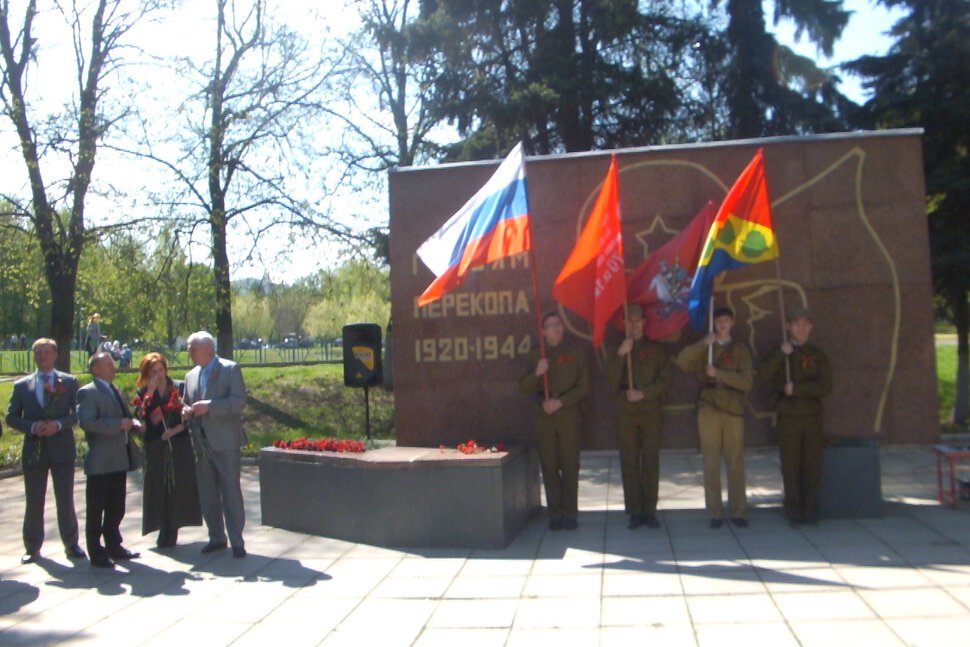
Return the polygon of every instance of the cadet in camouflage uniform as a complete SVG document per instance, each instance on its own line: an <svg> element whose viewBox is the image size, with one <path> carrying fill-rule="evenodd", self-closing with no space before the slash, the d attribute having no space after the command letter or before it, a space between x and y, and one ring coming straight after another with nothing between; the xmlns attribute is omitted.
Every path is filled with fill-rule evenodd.
<svg viewBox="0 0 970 647"><path fill-rule="evenodd" d="M611 355L608 369L609 381L616 393L619 445L625 509L630 518L627 528L634 529L642 525L657 529L660 524L656 517L658 499L660 438L663 426L663 406L671 381L671 370L666 346L645 338L643 330L643 312L640 306L632 305L627 308L626 323L626 338ZM631 358L633 383L628 383L627 357Z"/></svg>
<svg viewBox="0 0 970 647"><path fill-rule="evenodd" d="M731 521L738 527L747 526L744 454L744 410L746 393L752 388L754 375L751 353L745 344L730 337L735 321L731 308L724 307L713 310L714 332L683 349L674 362L686 372L696 373L701 381L697 417L704 472L705 503L711 529L722 526L723 504L721 490L720 463L723 454L728 473L728 491ZM708 352L713 345L713 365L708 365Z"/></svg>
<svg viewBox="0 0 970 647"><path fill-rule="evenodd" d="M809 342L813 324L810 313L804 308L796 307L789 310L786 325L791 339L768 353L761 363L759 371L769 382L779 398L776 406L780 453L784 492L784 507L789 520L794 526L803 523L814 524L818 521L818 495L821 478L823 446L823 398L832 391L832 380L829 360L823 351ZM789 362L791 381L786 381L785 357Z"/></svg>
<svg viewBox="0 0 970 647"><path fill-rule="evenodd" d="M577 528L579 458L581 423L580 403L589 395L590 384L585 354L573 344L564 341L565 327L558 314L550 313L543 317L543 334L546 344L546 358L540 358L539 348L534 348L527 357L527 369L519 382L520 391L535 396L534 417L535 439L538 450L549 515L549 529L555 531L562 529L572 530ZM543 374L548 376L549 398L545 398Z"/></svg>

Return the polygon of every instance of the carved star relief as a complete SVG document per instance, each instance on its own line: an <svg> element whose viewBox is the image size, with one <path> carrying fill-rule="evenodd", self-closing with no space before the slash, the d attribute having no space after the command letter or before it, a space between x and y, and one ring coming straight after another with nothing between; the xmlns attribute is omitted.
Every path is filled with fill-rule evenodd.
<svg viewBox="0 0 970 647"><path fill-rule="evenodd" d="M641 261L646 259L650 253L650 244L648 239L658 230L667 237L658 247L659 247L678 234L681 230L673 229L666 225L664 218L661 213L657 213L648 228L639 231L634 234L637 241L642 247L642 254Z"/></svg>

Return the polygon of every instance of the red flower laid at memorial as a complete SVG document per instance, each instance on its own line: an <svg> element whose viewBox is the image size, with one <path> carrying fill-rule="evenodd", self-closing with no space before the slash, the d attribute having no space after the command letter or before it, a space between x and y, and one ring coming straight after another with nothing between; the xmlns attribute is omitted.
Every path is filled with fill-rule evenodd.
<svg viewBox="0 0 970 647"><path fill-rule="evenodd" d="M498 443L495 445L490 446L478 444L475 440L470 440L466 443L462 443L457 446L458 451L464 454L491 453L506 452L507 449L504 443ZM439 449L443 450L445 446L441 445Z"/></svg>
<svg viewBox="0 0 970 647"><path fill-rule="evenodd" d="M286 449L321 452L352 453L362 453L367 449L363 442L350 439L343 439L331 438L315 439L299 438L291 441L277 440L273 441L273 446L280 449Z"/></svg>

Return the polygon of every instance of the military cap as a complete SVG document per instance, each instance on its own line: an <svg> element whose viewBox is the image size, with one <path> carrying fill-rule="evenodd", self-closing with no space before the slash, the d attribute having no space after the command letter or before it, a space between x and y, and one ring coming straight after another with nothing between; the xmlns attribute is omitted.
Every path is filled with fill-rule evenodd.
<svg viewBox="0 0 970 647"><path fill-rule="evenodd" d="M805 307L797 305L787 309L786 321L793 321L797 319L806 319L810 321L813 319L810 311Z"/></svg>

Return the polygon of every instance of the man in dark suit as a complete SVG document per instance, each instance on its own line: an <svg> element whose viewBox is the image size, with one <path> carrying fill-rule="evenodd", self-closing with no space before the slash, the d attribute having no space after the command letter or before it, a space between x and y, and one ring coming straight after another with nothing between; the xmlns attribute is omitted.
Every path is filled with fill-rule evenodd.
<svg viewBox="0 0 970 647"><path fill-rule="evenodd" d="M54 366L58 353L56 341L40 337L32 346L37 371L15 382L6 416L8 426L24 434L22 457L26 504L23 528L23 539L26 551L21 561L25 564L37 561L44 538L44 512L48 478L48 472L53 480L59 532L69 558L83 559L87 556L78 545L78 526L74 503L74 481L76 450L73 428L76 423L76 403L78 382L72 375L55 370Z"/></svg>
<svg viewBox="0 0 970 647"><path fill-rule="evenodd" d="M190 429L197 456L196 469L202 514L209 532L209 541L201 552L208 553L224 549L227 545L227 533L234 557L243 558L246 554L242 533L245 522L245 513L240 481L241 456L240 449L247 441L242 422L241 414L246 402L246 391L241 369L236 363L216 356L215 340L208 332L200 331L190 335L187 342L189 355L196 366L186 375L183 416L190 417Z"/></svg>
<svg viewBox="0 0 970 647"><path fill-rule="evenodd" d="M108 353L94 354L89 360L89 369L95 379L78 391L78 421L85 434L89 449L85 459L87 516L86 521L86 540L92 566L111 569L114 565L113 560L126 560L135 558L140 555L123 547L120 526L125 513L127 472L138 468L140 464L139 452L129 435L141 429L141 423L132 417L124 398L113 382L116 371L114 361Z"/></svg>

